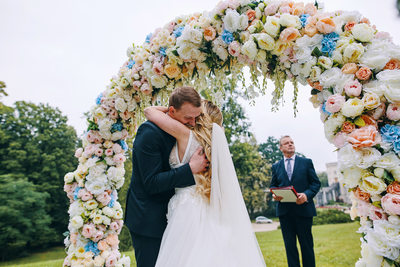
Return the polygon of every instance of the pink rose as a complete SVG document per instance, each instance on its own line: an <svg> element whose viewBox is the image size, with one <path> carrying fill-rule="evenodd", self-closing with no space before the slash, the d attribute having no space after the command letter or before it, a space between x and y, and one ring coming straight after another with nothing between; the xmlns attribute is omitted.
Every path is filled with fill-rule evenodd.
<svg viewBox="0 0 400 267"><path fill-rule="evenodd" d="M96 225L97 230L100 231L105 232L107 228L105 225L101 224L100 225Z"/></svg>
<svg viewBox="0 0 400 267"><path fill-rule="evenodd" d="M89 239L90 238L94 235L96 231L95 232L95 228L93 224L85 224L82 229L82 234L84 237Z"/></svg>
<svg viewBox="0 0 400 267"><path fill-rule="evenodd" d="M97 148L94 153L96 156L101 157L103 154L103 149L99 148Z"/></svg>
<svg viewBox="0 0 400 267"><path fill-rule="evenodd" d="M174 21L169 22L166 26L167 30L171 33L172 33L176 24Z"/></svg>
<svg viewBox="0 0 400 267"><path fill-rule="evenodd" d="M362 86L358 80L354 80L346 83L344 87L345 91L348 96L358 96L360 95L362 90Z"/></svg>
<svg viewBox="0 0 400 267"><path fill-rule="evenodd" d="M390 33L381 31L379 33L378 31L375 35L375 37L376 39L387 40L391 42L392 42L392 36L391 38Z"/></svg>
<svg viewBox="0 0 400 267"><path fill-rule="evenodd" d="M132 84L134 90L139 91L142 84L140 81L134 81Z"/></svg>
<svg viewBox="0 0 400 267"><path fill-rule="evenodd" d="M336 26L333 20L329 17L325 18L323 18L319 20L316 24L318 31L324 34L332 33L335 30Z"/></svg>
<svg viewBox="0 0 400 267"><path fill-rule="evenodd" d="M109 117L112 119L117 119L118 117L118 111L117 110L113 108L109 114Z"/></svg>
<svg viewBox="0 0 400 267"><path fill-rule="evenodd" d="M121 139L126 139L128 135L128 131L125 129L124 129L121 131L122 137Z"/></svg>
<svg viewBox="0 0 400 267"><path fill-rule="evenodd" d="M112 148L116 155L117 154L121 153L123 152L122 148L119 144L115 143L114 143L112 147Z"/></svg>
<svg viewBox="0 0 400 267"><path fill-rule="evenodd" d="M300 34L300 33L296 28L292 27L288 27L283 30L280 35L280 40L285 43L286 43L290 42L294 40L301 35Z"/></svg>
<svg viewBox="0 0 400 267"><path fill-rule="evenodd" d="M336 134L333 140L333 144L338 148L339 148L343 147L346 143L347 139L347 134L346 134L342 132L338 132L340 133Z"/></svg>
<svg viewBox="0 0 400 267"><path fill-rule="evenodd" d="M102 193L95 198L101 203L101 204L105 206L111 201L111 196L106 192L104 192Z"/></svg>
<svg viewBox="0 0 400 267"><path fill-rule="evenodd" d="M371 205L370 204L371 208L370 206L369 216L371 220L379 220L383 219L387 220L387 216L384 211L384 210L375 206Z"/></svg>
<svg viewBox="0 0 400 267"><path fill-rule="evenodd" d="M75 157L77 158L81 157L83 152L83 148L78 148L75 152Z"/></svg>
<svg viewBox="0 0 400 267"><path fill-rule="evenodd" d="M383 208L388 214L395 215L400 215L400 195L394 194L389 194L391 193L387 194L381 199L381 203Z"/></svg>
<svg viewBox="0 0 400 267"><path fill-rule="evenodd" d="M126 161L126 157L122 154L117 154L113 157L113 161L118 164L121 163L125 162Z"/></svg>
<svg viewBox="0 0 400 267"><path fill-rule="evenodd" d="M78 235L78 232L74 232L70 234L70 240L72 244L76 244Z"/></svg>
<svg viewBox="0 0 400 267"><path fill-rule="evenodd" d="M400 120L400 104L390 104L387 109L386 114L387 117L391 120L396 121Z"/></svg>
<svg viewBox="0 0 400 267"><path fill-rule="evenodd" d="M300 2L301 3L297 3L293 4L292 11L292 15L299 16L303 14L304 14L305 10L305 8L304 3Z"/></svg>
<svg viewBox="0 0 400 267"><path fill-rule="evenodd" d="M145 95L150 95L152 92L153 91L152 88L149 83L146 83L142 84L142 85L140 89Z"/></svg>
<svg viewBox="0 0 400 267"><path fill-rule="evenodd" d="M361 217L368 217L370 213L372 206L370 203L360 200L358 200L357 203L357 215Z"/></svg>
<svg viewBox="0 0 400 267"><path fill-rule="evenodd" d="M230 43L228 49L229 54L236 57L239 56L241 49L240 43L238 41L234 41Z"/></svg>
<svg viewBox="0 0 400 267"><path fill-rule="evenodd" d="M357 188L354 192L354 194L358 199L368 202L370 198L370 194L361 190L358 186Z"/></svg>
<svg viewBox="0 0 400 267"><path fill-rule="evenodd" d="M218 14L222 14L223 11L228 8L228 2L226 1L220 1L217 5L215 9L215 12Z"/></svg>
<svg viewBox="0 0 400 267"><path fill-rule="evenodd" d="M112 156L113 154L113 149L111 148L109 148L105 150L105 155L108 156Z"/></svg>
<svg viewBox="0 0 400 267"><path fill-rule="evenodd" d="M381 142L381 138L377 130L374 126L370 125L360 128L355 130L348 135L348 142L351 143L354 148L371 147Z"/></svg>
<svg viewBox="0 0 400 267"><path fill-rule="evenodd" d="M111 267L115 266L116 261L117 263L117 259L116 255L112 254L106 259L106 267Z"/></svg>
<svg viewBox="0 0 400 267"><path fill-rule="evenodd" d="M345 102L346 101L344 96L336 94L334 95L332 95L327 99L325 108L326 108L327 111L331 113L334 113L339 112Z"/></svg>
<svg viewBox="0 0 400 267"><path fill-rule="evenodd" d="M117 231L119 228L119 224L116 222L112 222L110 225L110 229L114 231Z"/></svg>
<svg viewBox="0 0 400 267"><path fill-rule="evenodd" d="M228 0L227 3L229 8L233 9L233 10L237 9L240 5L240 3L236 0Z"/></svg>
<svg viewBox="0 0 400 267"><path fill-rule="evenodd" d="M132 119L132 113L127 110L123 111L125 112L119 114L122 119L126 121L130 119L131 117Z"/></svg>
<svg viewBox="0 0 400 267"><path fill-rule="evenodd" d="M281 14L288 13L292 13L292 8L288 5L282 5L279 9L279 11Z"/></svg>
<svg viewBox="0 0 400 267"><path fill-rule="evenodd" d="M103 238L104 234L102 231L96 231L92 238L93 241L96 242L97 242Z"/></svg>
<svg viewBox="0 0 400 267"><path fill-rule="evenodd" d="M153 65L153 70L156 75L161 76L164 72L163 68L163 64L160 62L154 62Z"/></svg>
<svg viewBox="0 0 400 267"><path fill-rule="evenodd" d="M84 188L80 190L79 190L78 194L78 198L81 198L82 200L83 201L87 201L92 199L93 197L93 195L88 191Z"/></svg>

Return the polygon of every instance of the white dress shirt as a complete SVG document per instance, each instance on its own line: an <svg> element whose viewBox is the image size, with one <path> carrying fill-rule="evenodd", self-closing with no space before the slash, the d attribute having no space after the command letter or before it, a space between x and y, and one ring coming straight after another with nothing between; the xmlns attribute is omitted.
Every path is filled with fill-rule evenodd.
<svg viewBox="0 0 400 267"><path fill-rule="evenodd" d="M294 167L295 159L296 155L294 155L291 157L289 158L293 160L290 161L292 173L293 175ZM284 156L284 163L285 169L287 172L287 159L290 159Z"/></svg>

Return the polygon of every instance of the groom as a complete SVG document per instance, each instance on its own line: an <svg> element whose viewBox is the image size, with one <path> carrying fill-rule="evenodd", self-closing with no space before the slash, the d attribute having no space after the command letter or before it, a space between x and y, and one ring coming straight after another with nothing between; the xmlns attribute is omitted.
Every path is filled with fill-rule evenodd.
<svg viewBox="0 0 400 267"><path fill-rule="evenodd" d="M296 239L298 239L301 247L302 259L303 267L315 267L315 257L313 247L313 240L311 228L313 221L313 216L316 216L316 210L314 205L313 198L319 190L321 185L319 179L316 174L311 159L296 156L294 143L290 136L283 136L280 140L280 149L283 154L284 158L276 163L272 167L272 178L270 187L276 187L293 186L298 193L298 197L296 203L278 203L276 212L279 217L281 229L285 245L288 264L289 267L300 267L299 256L297 248ZM273 194L273 197L277 202L283 199Z"/></svg>
<svg viewBox="0 0 400 267"><path fill-rule="evenodd" d="M193 174L199 173L205 170L208 163L200 147L191 158L189 163L175 169L171 169L169 163L169 155L176 141L173 137L163 131L151 122L147 121L139 127L133 144L132 161L132 176L127 198L125 222L131 233L137 263L137 267L154 267L156 262L163 234L167 224L166 214L168 202L174 193L174 189L178 187L187 187L195 184ZM198 93L191 87L182 87L174 90L169 100L169 110L168 115L186 125L195 126L195 120L201 113L201 99Z"/></svg>

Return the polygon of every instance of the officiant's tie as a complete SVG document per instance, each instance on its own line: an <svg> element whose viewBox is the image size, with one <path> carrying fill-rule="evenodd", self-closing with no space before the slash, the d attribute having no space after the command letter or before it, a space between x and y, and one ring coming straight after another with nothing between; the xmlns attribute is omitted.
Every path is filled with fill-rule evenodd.
<svg viewBox="0 0 400 267"><path fill-rule="evenodd" d="M291 180L292 175L292 171L291 160L293 159L290 158L286 159L287 163L287 169L286 167L287 173L289 180Z"/></svg>

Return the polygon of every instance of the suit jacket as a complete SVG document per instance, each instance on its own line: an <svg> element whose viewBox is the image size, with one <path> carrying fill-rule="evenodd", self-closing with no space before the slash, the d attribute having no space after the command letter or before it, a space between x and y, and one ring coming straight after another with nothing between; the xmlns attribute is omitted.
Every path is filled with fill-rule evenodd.
<svg viewBox="0 0 400 267"><path fill-rule="evenodd" d="M151 122L147 121L140 126L138 130L133 144L132 161L132 174L131 183L128 191L126 208L125 223L131 232L144 236L161 238L168 222L166 218L168 202L175 192L174 189L178 187L184 187L196 184L194 178L188 163L178 168L171 169L169 163L169 155L176 141L173 137L168 134Z"/></svg>
<svg viewBox="0 0 400 267"><path fill-rule="evenodd" d="M313 199L320 189L321 184L317 176L311 159L296 156L291 180L289 180L285 167L284 158L272 165L272 178L270 187L274 187L293 186L297 192L306 194L308 201L300 205L293 203L285 203L277 202L276 215L281 216L288 214L292 214L296 216L311 217L316 215L316 211Z"/></svg>

